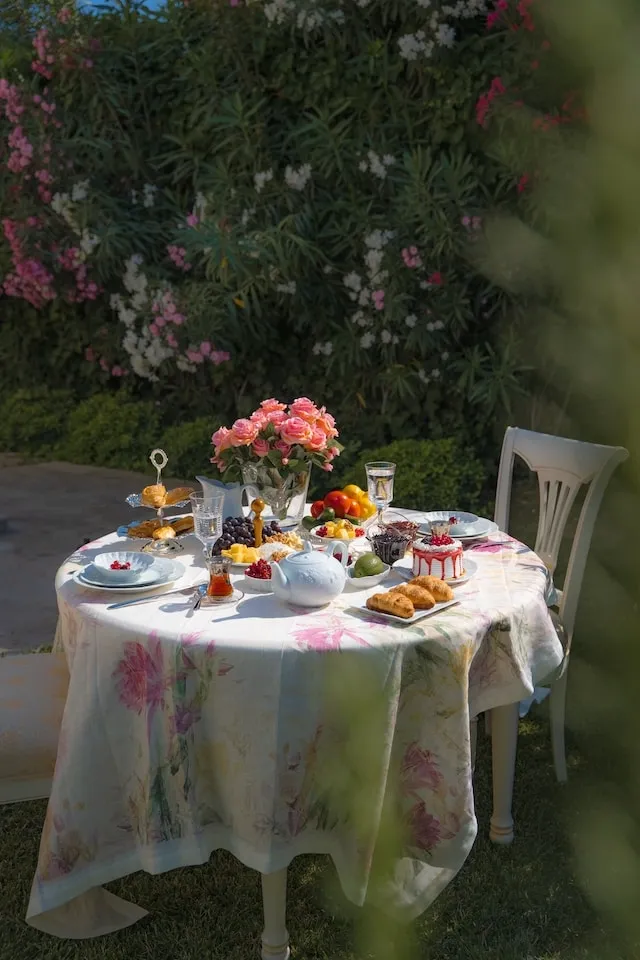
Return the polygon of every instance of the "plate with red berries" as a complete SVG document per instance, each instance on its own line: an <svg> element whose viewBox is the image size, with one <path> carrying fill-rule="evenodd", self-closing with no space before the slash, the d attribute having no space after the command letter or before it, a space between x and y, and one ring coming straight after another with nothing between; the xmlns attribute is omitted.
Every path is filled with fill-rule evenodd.
<svg viewBox="0 0 640 960"><path fill-rule="evenodd" d="M116 571L109 568L108 572L98 564L98 557L90 564L73 574L74 581L84 588L126 592L131 593L154 589L158 587L173 583L184 575L185 569L183 565L177 561L166 558L155 557L145 554L153 563L137 573L135 579L125 582L113 581L113 575ZM128 561L118 560L120 564Z"/></svg>
<svg viewBox="0 0 640 960"><path fill-rule="evenodd" d="M463 542L487 536L498 529L497 524L488 519L479 517L474 514L462 511L449 510L445 511L434 511L420 515L420 532L424 534L431 534L433 525L447 525L449 534L453 537Z"/></svg>
<svg viewBox="0 0 640 960"><path fill-rule="evenodd" d="M272 578L271 563L262 557L245 569L244 580L244 585L250 590L254 592L267 593L273 592L272 583Z"/></svg>

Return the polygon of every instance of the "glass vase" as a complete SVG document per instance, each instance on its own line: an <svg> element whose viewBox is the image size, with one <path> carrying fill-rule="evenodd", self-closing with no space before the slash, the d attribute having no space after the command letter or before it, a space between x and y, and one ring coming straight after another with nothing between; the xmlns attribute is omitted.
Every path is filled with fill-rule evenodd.
<svg viewBox="0 0 640 960"><path fill-rule="evenodd" d="M300 523L304 514L310 477L310 465L297 473L281 472L278 468L264 464L248 464L242 468L243 481L251 498L260 497L268 507L263 514L265 520L277 520L282 530L291 529Z"/></svg>

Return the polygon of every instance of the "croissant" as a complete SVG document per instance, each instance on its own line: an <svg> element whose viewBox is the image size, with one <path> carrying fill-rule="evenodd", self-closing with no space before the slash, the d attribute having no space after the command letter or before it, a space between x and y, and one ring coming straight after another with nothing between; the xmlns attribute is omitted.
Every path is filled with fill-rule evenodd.
<svg viewBox="0 0 640 960"><path fill-rule="evenodd" d="M403 619L409 619L414 615L415 611L413 604L409 599L399 594L387 593L375 594L367 599L366 606L369 610L386 613L396 616Z"/></svg>
<svg viewBox="0 0 640 960"><path fill-rule="evenodd" d="M179 487L167 492L164 503L167 507L178 503L187 500L194 489L187 487Z"/></svg>
<svg viewBox="0 0 640 960"><path fill-rule="evenodd" d="M412 579L409 583L423 588L429 591L433 596L437 602L449 601L454 599L454 594L452 588L444 581L431 575L422 575Z"/></svg>
<svg viewBox="0 0 640 960"><path fill-rule="evenodd" d="M167 491L163 484L154 484L146 487L142 490L141 499L144 504L158 509L165 505Z"/></svg>
<svg viewBox="0 0 640 960"><path fill-rule="evenodd" d="M163 525L154 530L152 535L153 539L157 540L161 540L175 538L176 532L171 525Z"/></svg>
<svg viewBox="0 0 640 960"><path fill-rule="evenodd" d="M434 607L436 602L433 595L427 590L420 586L407 583L392 588L390 592L400 594L410 600L415 608L419 610L428 610Z"/></svg>

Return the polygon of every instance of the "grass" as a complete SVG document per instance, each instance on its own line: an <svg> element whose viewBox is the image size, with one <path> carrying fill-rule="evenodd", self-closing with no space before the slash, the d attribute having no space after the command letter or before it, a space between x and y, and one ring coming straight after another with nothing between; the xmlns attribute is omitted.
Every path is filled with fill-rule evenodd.
<svg viewBox="0 0 640 960"><path fill-rule="evenodd" d="M452 960L621 960L629 955L616 946L610 931L605 931L576 881L569 840L576 798L588 773L575 750L570 750L571 788L558 786L553 773L546 721L526 720L521 727L515 801L517 840L511 848L495 848L487 839L490 810L490 743L480 731L476 784L476 805L480 834L463 870L412 928L413 957ZM225 852L215 852L207 865L177 870L154 877L141 872L109 885L110 890L147 908L151 915L125 931L91 941L64 941L50 938L25 925L24 920L45 809L44 801L0 807L0 960L126 960L151 957L172 960L241 960L259 957L261 910L259 876ZM367 912L354 909L343 899L329 858L302 855L290 867L288 920L294 960L391 960L395 955L391 946L363 953L357 949L359 927L367 921Z"/></svg>

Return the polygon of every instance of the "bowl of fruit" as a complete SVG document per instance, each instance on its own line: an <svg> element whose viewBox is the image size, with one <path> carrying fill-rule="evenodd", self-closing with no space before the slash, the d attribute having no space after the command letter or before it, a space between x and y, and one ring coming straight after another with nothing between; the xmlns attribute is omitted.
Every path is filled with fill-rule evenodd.
<svg viewBox="0 0 640 960"><path fill-rule="evenodd" d="M347 570L347 578L346 585L350 588L356 590L364 590L378 585L386 579L391 568L388 564L384 563L376 554L369 552L361 555Z"/></svg>
<svg viewBox="0 0 640 960"><path fill-rule="evenodd" d="M326 495L324 499L315 501L311 506L309 516L303 518L302 527L310 541L317 542L316 538L325 539L355 539L357 529L361 531L357 536L364 536L366 527L376 514L376 509L362 489L354 485L349 485L342 490L335 490Z"/></svg>
<svg viewBox="0 0 640 960"><path fill-rule="evenodd" d="M271 563L263 558L259 558L245 570L244 579L245 584L251 591L262 593L269 593L273 592Z"/></svg>

